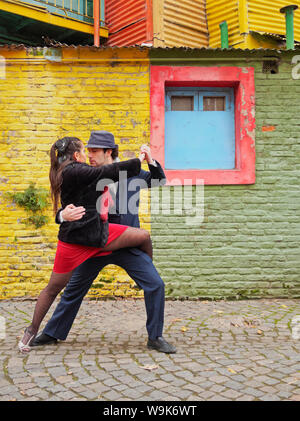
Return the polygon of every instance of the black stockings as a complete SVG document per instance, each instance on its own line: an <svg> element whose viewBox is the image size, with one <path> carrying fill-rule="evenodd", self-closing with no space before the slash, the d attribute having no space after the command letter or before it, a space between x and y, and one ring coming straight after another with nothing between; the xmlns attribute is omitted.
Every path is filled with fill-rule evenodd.
<svg viewBox="0 0 300 421"><path fill-rule="evenodd" d="M114 251L122 248L133 247L138 247L148 255L152 260L152 243L151 238L149 232L143 229L138 228L128 227L118 238L114 240L108 245L104 247L103 251Z"/></svg>
<svg viewBox="0 0 300 421"><path fill-rule="evenodd" d="M25 335L36 335L42 321L56 297L62 289L66 286L72 275L72 270L71 272L59 274L59 273L52 272L49 283L45 288L40 294L37 301L31 325L27 329ZM24 338L23 342L26 343L26 338Z"/></svg>
<svg viewBox="0 0 300 421"><path fill-rule="evenodd" d="M23 343L26 343L30 336L37 334L41 323L53 302L61 290L66 286L72 275L72 270L71 272L59 274L59 273L52 272L49 283L44 290L40 293L35 309L31 325L27 328L23 338ZM122 248L133 247L138 247L152 258L152 244L150 234L145 230L137 228L128 227L126 231L122 233L119 237L103 248L104 251L114 251Z"/></svg>

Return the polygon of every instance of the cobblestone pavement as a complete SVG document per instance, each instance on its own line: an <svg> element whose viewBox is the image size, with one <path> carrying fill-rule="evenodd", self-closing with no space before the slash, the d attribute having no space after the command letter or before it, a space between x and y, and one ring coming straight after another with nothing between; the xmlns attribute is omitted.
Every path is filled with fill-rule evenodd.
<svg viewBox="0 0 300 421"><path fill-rule="evenodd" d="M33 313L35 301L7 300L0 301L0 315L5 318L6 338L0 341L0 400L27 401L31 400L64 401L74 400L127 401L183 401L212 400L249 401L281 400L300 401L300 355L299 351L300 321L295 325L295 317L300 315L300 300L265 300L225 301L212 302L202 301L166 301L164 337L177 347L177 353L168 355L148 350L146 346L145 312L143 300L93 301L85 300L67 340L54 345L34 348L29 355L21 355L17 349L17 342ZM45 320L51 315L53 306Z"/></svg>

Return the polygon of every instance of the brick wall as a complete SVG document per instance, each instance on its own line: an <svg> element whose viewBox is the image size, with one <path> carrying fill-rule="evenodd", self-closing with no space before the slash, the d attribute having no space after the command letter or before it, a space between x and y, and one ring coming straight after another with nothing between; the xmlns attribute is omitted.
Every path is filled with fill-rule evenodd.
<svg viewBox="0 0 300 421"><path fill-rule="evenodd" d="M151 230L154 247L154 261L166 284L166 292L169 297L234 298L257 297L300 297L299 268L300 264L299 183L300 167L299 142L300 80L292 80L291 54L282 52L279 74L262 74L262 53L239 61L226 62L225 66L253 66L255 70L256 96L256 184L250 185L204 186L204 222L198 226L186 227L184 215L152 214L151 219ZM0 52L13 61L7 60L6 79L0 81L0 204L1 221L0 240L0 299L28 295L36 296L49 280L57 242L57 226L52 222L41 229L27 226L21 220L27 215L4 197L5 192L24 191L31 181L36 181L38 187L48 188L49 146L59 137L75 134L86 142L92 129L106 129L114 132L123 159L131 157L142 143L149 143L149 64L146 52L134 49L93 51L69 49L64 52L63 58L100 58L108 61L50 63L33 53L21 51ZM131 295L139 297L142 293L132 288L133 283L123 271L109 268L100 274L90 292L91 296ZM146 208L142 216L143 227L150 230L150 218ZM171 190L171 194L178 194L178 187L162 187ZM220 54L220 66L223 54L210 51L209 54ZM47 214L52 218L50 206ZM172 50L166 50L166 54L172 54Z"/></svg>
<svg viewBox="0 0 300 421"><path fill-rule="evenodd" d="M299 123L300 101L300 80L292 80L291 53L282 53L278 74L262 74L262 61L252 57L246 64L255 67L256 101L256 184L250 185L204 186L204 222L199 226L187 228L184 215L151 215L151 231L155 248L154 259L157 267L166 285L166 295L174 297L230 298L263 297L300 297L300 196L299 187L300 165ZM225 66L244 66L245 62L226 62ZM171 190L171 196L178 193L179 187L163 187Z"/></svg>
<svg viewBox="0 0 300 421"><path fill-rule="evenodd" d="M120 146L120 159L126 159L136 156L140 145L149 142L149 66L147 56L144 52L132 50L106 50L102 52L91 52L87 49L71 49L63 51L63 58L74 58L73 62L55 63L46 62L38 51L12 50L1 50L0 54L6 58L6 79L0 79L0 212L1 219L0 242L0 298L20 297L26 295L36 296L47 283L51 272L56 248L58 227L54 223L50 205L47 214L52 222L40 229L24 224L26 213L5 197L6 192L24 191L32 181L36 182L36 186L48 189L49 155L50 146L59 138L68 135L75 135L86 143L92 130L109 130L115 134L116 141ZM116 267L109 270L102 270L89 294L93 296L118 295L141 295L140 291L132 288L133 282L124 271ZM144 209L141 216L143 228L150 229L148 209ZM89 60L94 57L94 62L75 61L83 57Z"/></svg>

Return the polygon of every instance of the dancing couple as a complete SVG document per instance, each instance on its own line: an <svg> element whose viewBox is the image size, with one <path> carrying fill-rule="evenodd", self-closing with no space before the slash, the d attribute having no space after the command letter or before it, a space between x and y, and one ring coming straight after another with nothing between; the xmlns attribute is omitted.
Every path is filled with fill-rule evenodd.
<svg viewBox="0 0 300 421"><path fill-rule="evenodd" d="M142 147L138 158L122 162L117 162L118 148L111 133L104 131L96 131L91 133L87 148L91 166L87 165L84 145L78 138L66 137L55 142L50 151L51 162L50 175L51 193L57 222L60 223L57 247L53 270L48 284L38 297L31 325L25 329L24 335L19 344L20 351L24 353L29 352L32 347L54 343L58 340L65 340L68 334L85 295L102 268L109 264L115 264L125 269L138 285L143 289L147 316L148 348L167 353L173 353L177 350L162 337L164 314L164 284L154 266L152 260L152 245L149 233L139 227L138 212L119 213L121 184L125 182L128 203L135 192L128 188L130 181L136 178L145 181L146 187L151 187L154 180L165 180L165 176L159 163L153 160L150 149L146 146ZM53 315L42 332L37 335L41 323L54 300L63 288L66 288ZM143 160L148 161L149 171L140 170ZM110 216L109 211L114 196L114 213ZM102 185L101 191L97 188L99 181ZM59 200L63 208L58 211ZM124 171L128 173L124 181ZM119 179L122 171L122 180Z"/></svg>

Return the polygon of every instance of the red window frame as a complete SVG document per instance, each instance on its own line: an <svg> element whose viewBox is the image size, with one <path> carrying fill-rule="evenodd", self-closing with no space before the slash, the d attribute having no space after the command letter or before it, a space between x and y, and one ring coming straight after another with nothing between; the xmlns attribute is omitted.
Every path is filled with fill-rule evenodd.
<svg viewBox="0 0 300 421"><path fill-rule="evenodd" d="M189 184L194 185L203 183L207 185L240 184L255 184L255 94L254 67L203 67L181 66L150 66L150 108L151 128L150 143L153 156L158 160L164 169L169 185ZM235 96L235 168L228 170L171 170L165 169L165 86L188 87L233 87Z"/></svg>

